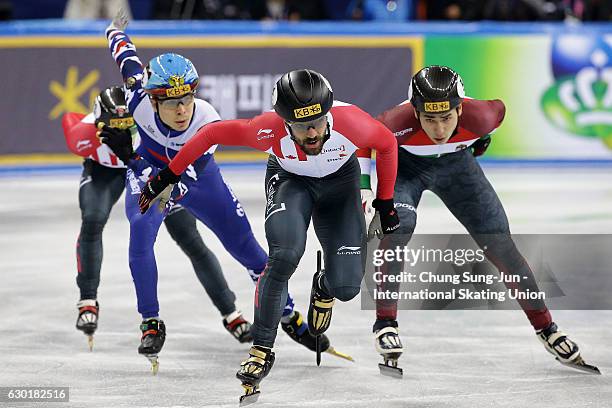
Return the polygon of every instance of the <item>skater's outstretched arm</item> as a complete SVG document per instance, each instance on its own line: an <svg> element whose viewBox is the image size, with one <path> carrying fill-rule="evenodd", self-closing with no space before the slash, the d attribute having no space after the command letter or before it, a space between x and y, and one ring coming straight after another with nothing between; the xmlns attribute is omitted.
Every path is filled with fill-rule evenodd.
<svg viewBox="0 0 612 408"><path fill-rule="evenodd" d="M258 137L258 130L270 128L271 132L276 132L280 134L283 124L274 113L268 112L250 119L220 121L208 124L200 129L185 145L172 160L167 167L161 170L157 177L149 181L145 186L141 195L141 212L145 213L150 204L160 192L170 184L177 182L187 167L199 158L215 144L251 147L263 151L271 151L273 148L271 139Z"/></svg>

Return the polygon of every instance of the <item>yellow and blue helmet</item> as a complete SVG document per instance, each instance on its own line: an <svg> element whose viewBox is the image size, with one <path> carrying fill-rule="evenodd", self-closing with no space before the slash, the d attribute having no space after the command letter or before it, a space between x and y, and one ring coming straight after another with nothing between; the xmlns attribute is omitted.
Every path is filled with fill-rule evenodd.
<svg viewBox="0 0 612 408"><path fill-rule="evenodd" d="M192 62L188 59L178 54L172 53L164 53L150 60L145 70L145 78L143 82L143 87L146 93L154 97L163 98L178 98L189 93L193 93L198 85L199 81L199 76Z"/></svg>

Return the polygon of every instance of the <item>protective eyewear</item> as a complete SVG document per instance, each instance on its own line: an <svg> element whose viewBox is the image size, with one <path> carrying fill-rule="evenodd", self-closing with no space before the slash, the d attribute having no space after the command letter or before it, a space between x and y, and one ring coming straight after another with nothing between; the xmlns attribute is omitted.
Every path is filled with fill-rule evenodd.
<svg viewBox="0 0 612 408"><path fill-rule="evenodd" d="M319 118L311 121L305 122L288 122L289 127L296 132L302 133L306 133L310 128L314 128L315 130L319 130L323 128L327 123L327 116L323 116Z"/></svg>
<svg viewBox="0 0 612 408"><path fill-rule="evenodd" d="M194 102L195 97L193 93L191 93L179 98L156 98L159 104L166 108L173 109L178 108L179 104L188 105Z"/></svg>

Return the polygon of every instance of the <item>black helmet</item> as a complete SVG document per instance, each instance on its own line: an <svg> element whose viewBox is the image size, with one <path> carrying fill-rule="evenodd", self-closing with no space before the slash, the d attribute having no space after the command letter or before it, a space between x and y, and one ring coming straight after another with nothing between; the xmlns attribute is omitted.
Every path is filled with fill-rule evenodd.
<svg viewBox="0 0 612 408"><path fill-rule="evenodd" d="M134 125L134 121L128 110L124 91L122 87L112 86L103 90L96 98L94 104L94 113L96 127L101 123L111 127L126 129Z"/></svg>
<svg viewBox="0 0 612 408"><path fill-rule="evenodd" d="M454 70L445 66L437 66L433 65L422 69L413 76L409 90L409 99L417 112L438 113L447 112L457 107L462 101L465 95L462 79Z"/></svg>
<svg viewBox="0 0 612 408"><path fill-rule="evenodd" d="M304 69L291 71L283 75L277 82L273 91L272 101L274 109L278 115L288 122L308 122L319 118L327 114L333 105L333 93L328 81L321 74L311 70Z"/></svg>

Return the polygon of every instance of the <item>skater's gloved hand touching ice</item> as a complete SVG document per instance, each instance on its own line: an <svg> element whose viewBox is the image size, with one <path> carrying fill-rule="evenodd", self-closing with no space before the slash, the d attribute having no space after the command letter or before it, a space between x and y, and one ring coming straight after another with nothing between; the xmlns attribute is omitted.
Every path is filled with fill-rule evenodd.
<svg viewBox="0 0 612 408"><path fill-rule="evenodd" d="M176 183L180 180L180 175L176 175L167 167L165 167L156 175L150 178L142 189L139 199L139 205L141 213L144 214L151 205L154 200L164 192L168 192L172 189L172 185Z"/></svg>
<svg viewBox="0 0 612 408"><path fill-rule="evenodd" d="M366 227L369 227L375 215L376 211L372 205L373 201L375 198L374 194L371 189L367 188L361 188L361 198L362 208L364 212Z"/></svg>
<svg viewBox="0 0 612 408"><path fill-rule="evenodd" d="M374 199L372 205L376 210L376 213L373 220L370 224L368 230L368 238L370 239L376 236L380 239L382 239L383 235L390 234L400 227L400 222L398 214L394 207L393 199Z"/></svg>
<svg viewBox="0 0 612 408"><path fill-rule="evenodd" d="M97 132L101 142L107 145L113 152L123 163L127 164L129 160L136 157L132 144L132 138L130 129L123 129L115 128L105 125Z"/></svg>
<svg viewBox="0 0 612 408"><path fill-rule="evenodd" d="M491 142L491 137L492 136L488 135L486 136L481 138L474 142L471 147L473 155L476 157L483 155L489 146Z"/></svg>
<svg viewBox="0 0 612 408"><path fill-rule="evenodd" d="M126 10L120 7L112 21L107 28L106 31L112 30L116 30L123 31L125 30L129 23L129 16Z"/></svg>

